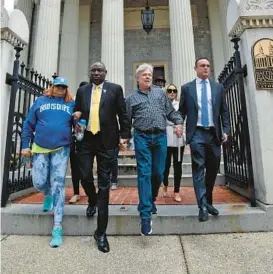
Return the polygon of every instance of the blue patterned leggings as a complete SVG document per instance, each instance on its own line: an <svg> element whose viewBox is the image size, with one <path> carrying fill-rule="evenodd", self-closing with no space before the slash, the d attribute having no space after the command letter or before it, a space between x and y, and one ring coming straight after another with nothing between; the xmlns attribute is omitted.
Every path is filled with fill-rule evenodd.
<svg viewBox="0 0 273 274"><path fill-rule="evenodd" d="M64 147L58 151L47 153L35 153L33 157L33 170L32 168L33 183L36 188L45 195L52 195L53 199L54 215L54 224L61 224L64 212L65 190L65 178L70 149L69 147Z"/></svg>

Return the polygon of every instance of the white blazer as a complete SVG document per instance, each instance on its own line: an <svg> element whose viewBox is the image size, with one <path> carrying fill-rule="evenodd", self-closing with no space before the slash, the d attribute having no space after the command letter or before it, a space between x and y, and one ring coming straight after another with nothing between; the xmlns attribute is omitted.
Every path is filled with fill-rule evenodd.
<svg viewBox="0 0 273 274"><path fill-rule="evenodd" d="M166 129L167 135L167 146L170 147L180 147L185 145L185 143L184 134L182 137L178 138L176 134L174 133L174 129L175 125L171 121L167 120L167 125ZM179 106L179 101L173 99L172 104L176 111L178 110Z"/></svg>

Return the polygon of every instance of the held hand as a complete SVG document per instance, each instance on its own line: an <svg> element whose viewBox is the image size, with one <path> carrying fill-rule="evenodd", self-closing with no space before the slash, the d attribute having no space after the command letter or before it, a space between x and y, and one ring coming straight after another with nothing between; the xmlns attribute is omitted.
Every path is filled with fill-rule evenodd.
<svg viewBox="0 0 273 274"><path fill-rule="evenodd" d="M32 156L32 152L31 152L30 148L24 148L26 149L22 149L21 152L21 156L27 158L27 157L31 157Z"/></svg>
<svg viewBox="0 0 273 274"><path fill-rule="evenodd" d="M126 150L128 143L128 139L120 139L119 148L122 152L123 151Z"/></svg>
<svg viewBox="0 0 273 274"><path fill-rule="evenodd" d="M175 128L175 132L177 136L177 137L181 137L183 134L183 125L176 125Z"/></svg>
<svg viewBox="0 0 273 274"><path fill-rule="evenodd" d="M223 143L227 142L228 138L228 135L225 133L223 133L222 138L222 143Z"/></svg>
<svg viewBox="0 0 273 274"><path fill-rule="evenodd" d="M74 128L74 132L77 133L81 132L82 128L80 124L78 123L77 122Z"/></svg>
<svg viewBox="0 0 273 274"><path fill-rule="evenodd" d="M72 114L74 120L75 120L79 119L82 115L83 114L79 111L77 111Z"/></svg>

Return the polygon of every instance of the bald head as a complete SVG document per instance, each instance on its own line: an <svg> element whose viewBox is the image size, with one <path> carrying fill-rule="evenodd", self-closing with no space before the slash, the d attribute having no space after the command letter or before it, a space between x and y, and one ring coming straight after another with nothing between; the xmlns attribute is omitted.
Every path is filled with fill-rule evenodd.
<svg viewBox="0 0 273 274"><path fill-rule="evenodd" d="M105 65L101 62L96 62L92 64L90 68L90 78L91 82L92 82L97 85L101 84L105 79L107 72Z"/></svg>

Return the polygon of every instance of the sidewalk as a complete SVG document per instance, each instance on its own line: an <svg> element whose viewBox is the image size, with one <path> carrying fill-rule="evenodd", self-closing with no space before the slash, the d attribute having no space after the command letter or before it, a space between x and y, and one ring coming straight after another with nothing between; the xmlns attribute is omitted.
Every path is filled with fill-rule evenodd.
<svg viewBox="0 0 273 274"><path fill-rule="evenodd" d="M273 273L273 233L250 233L238 234L197 235L193 236L155 236L145 237L137 236L131 237L113 236L109 238L111 252L104 254L98 251L92 237L64 237L64 244L61 248L53 249L48 246L50 237L38 236L1 236L1 274L20 273L34 274L63 273L68 274L72 273L117 274L203 274L268 274Z"/></svg>

